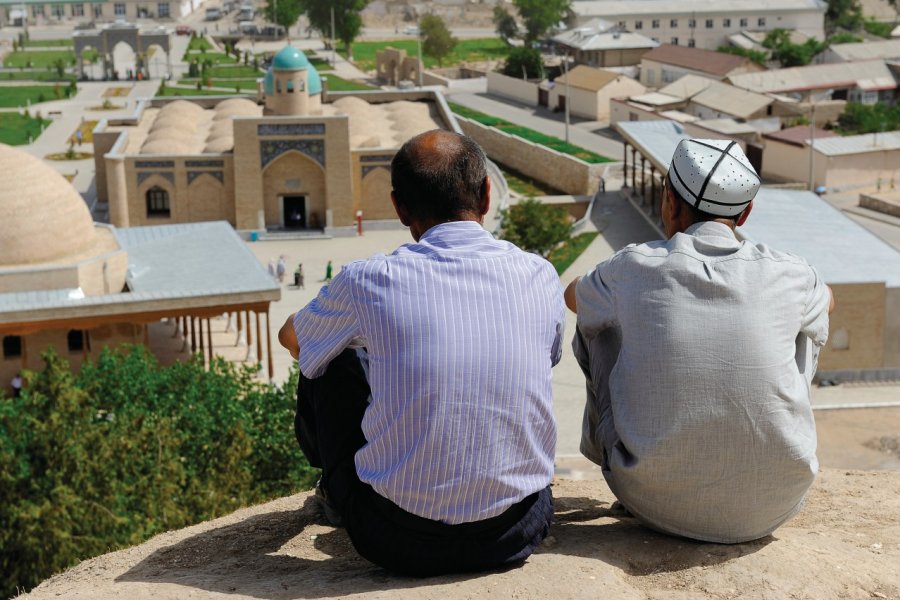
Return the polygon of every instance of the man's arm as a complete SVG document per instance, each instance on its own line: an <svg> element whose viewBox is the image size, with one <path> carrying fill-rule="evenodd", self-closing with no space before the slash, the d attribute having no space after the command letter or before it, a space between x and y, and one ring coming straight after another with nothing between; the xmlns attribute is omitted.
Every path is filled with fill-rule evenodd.
<svg viewBox="0 0 900 600"><path fill-rule="evenodd" d="M826 285L830 298L830 300L828 310L828 314L830 315L833 311L835 307L835 303L833 291L830 287Z"/></svg>
<svg viewBox="0 0 900 600"><path fill-rule="evenodd" d="M284 324L278 332L278 341L284 348L288 350L291 355L294 359L298 359L299 355L299 349L297 337L294 328L294 324L295 312L289 316Z"/></svg>
<svg viewBox="0 0 900 600"><path fill-rule="evenodd" d="M580 276L574 279L566 288L564 294L565 304L572 312L577 314L577 299L576 288L581 278Z"/></svg>

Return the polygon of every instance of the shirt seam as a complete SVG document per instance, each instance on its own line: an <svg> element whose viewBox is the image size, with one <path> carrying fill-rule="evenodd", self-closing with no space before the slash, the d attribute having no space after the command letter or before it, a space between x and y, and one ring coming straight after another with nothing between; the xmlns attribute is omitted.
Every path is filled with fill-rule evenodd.
<svg viewBox="0 0 900 600"><path fill-rule="evenodd" d="M711 262L712 263L722 263L736 260L740 260L746 262L756 262L766 260L809 266L802 258L798 257L786 256L782 258L770 256L762 256L754 258L735 256L719 258L715 257L706 257L702 258L681 250L671 250L665 255L646 254L635 249L626 249L621 252L626 253L633 253L646 258L651 258L664 259L674 254L682 255L701 263Z"/></svg>

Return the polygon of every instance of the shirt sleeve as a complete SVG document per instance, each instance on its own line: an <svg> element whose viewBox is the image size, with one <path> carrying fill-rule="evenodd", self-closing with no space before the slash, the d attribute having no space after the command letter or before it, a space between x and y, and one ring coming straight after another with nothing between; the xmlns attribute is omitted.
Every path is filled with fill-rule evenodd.
<svg viewBox="0 0 900 600"><path fill-rule="evenodd" d="M611 326L616 322L615 307L612 290L609 286L610 280L610 261L605 261L581 279L576 287L577 327L581 334L590 338Z"/></svg>
<svg viewBox="0 0 900 600"><path fill-rule="evenodd" d="M555 270L551 266L551 277L555 282L555 291L554 295L555 307L555 335L551 350L551 366L555 366L560 362L562 355L562 342L565 332L566 310L562 285Z"/></svg>
<svg viewBox="0 0 900 600"><path fill-rule="evenodd" d="M808 336L816 346L822 347L827 342L829 329L829 321L828 310L831 298L827 286L813 267L809 267L811 274L811 283L802 318L801 332Z"/></svg>
<svg viewBox="0 0 900 600"><path fill-rule="evenodd" d="M351 292L352 284L351 273L344 268L329 284L323 287L316 298L294 316L294 328L297 336L299 351L299 366L302 373L309 378L315 378L322 375L331 361L346 348L362 345L360 341L361 334L358 319L353 305Z"/></svg>

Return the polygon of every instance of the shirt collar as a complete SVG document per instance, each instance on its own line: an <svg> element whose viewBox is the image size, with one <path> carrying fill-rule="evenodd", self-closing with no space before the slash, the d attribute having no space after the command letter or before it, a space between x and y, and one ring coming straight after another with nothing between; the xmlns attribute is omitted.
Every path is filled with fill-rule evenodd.
<svg viewBox="0 0 900 600"><path fill-rule="evenodd" d="M439 247L458 246L462 240L476 241L483 241L478 239L486 237L493 239L490 233L485 230L482 225L474 221L452 221L433 226L424 233L419 239L419 243Z"/></svg>
<svg viewBox="0 0 900 600"><path fill-rule="evenodd" d="M704 221L691 224L684 232L685 234L697 237L708 238L712 237L725 238L737 242L737 238L733 230L728 226L724 224L712 221Z"/></svg>

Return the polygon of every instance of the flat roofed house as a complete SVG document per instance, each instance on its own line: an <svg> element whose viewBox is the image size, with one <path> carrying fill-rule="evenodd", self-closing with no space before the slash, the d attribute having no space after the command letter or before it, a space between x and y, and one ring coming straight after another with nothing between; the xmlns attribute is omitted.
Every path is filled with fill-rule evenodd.
<svg viewBox="0 0 900 600"><path fill-rule="evenodd" d="M831 63L852 62L871 60L900 60L900 39L876 41L869 40L864 42L839 44L831 45L816 58L816 62L827 64Z"/></svg>
<svg viewBox="0 0 900 600"><path fill-rule="evenodd" d="M641 61L641 82L650 87L662 87L677 80L686 75L696 75L719 81L724 80L733 75L763 71L765 68L746 57L696 48L691 48L669 44L664 44L645 54Z"/></svg>
<svg viewBox="0 0 900 600"><path fill-rule="evenodd" d="M640 34L628 31L611 22L600 19L594 19L578 27L562 32L552 38L561 52L571 56L577 64L600 68L632 66L640 64L642 56L660 43Z"/></svg>
<svg viewBox="0 0 900 600"><path fill-rule="evenodd" d="M801 101L808 101L826 92L831 99L860 102L866 104L873 104L880 101L893 102L897 81L891 70L882 59L849 63L839 63L787 68L760 72L738 74L729 76L730 83L738 87L759 93L770 93L788 96Z"/></svg>
<svg viewBox="0 0 900 600"><path fill-rule="evenodd" d="M549 107L563 110L568 101L571 114L592 120L605 121L609 119L611 98L642 94L646 91L645 87L635 80L615 72L602 69L597 69L583 65L579 65L554 80L549 96Z"/></svg>
<svg viewBox="0 0 900 600"><path fill-rule="evenodd" d="M128 229L93 223L84 200L58 172L25 152L0 144L0 171L11 174L0 189L0 323L0 385L6 385L19 370L41 368L41 352L52 346L77 369L83 361L97 355L103 347L131 343L144 343L165 362L201 351L207 361L220 352L236 360L267 361L271 378L271 341L267 337L269 304L280 299L280 289L226 222ZM218 331L214 341L212 319L226 315L234 332L224 344ZM259 325L262 315L266 317L265 329Z"/></svg>

